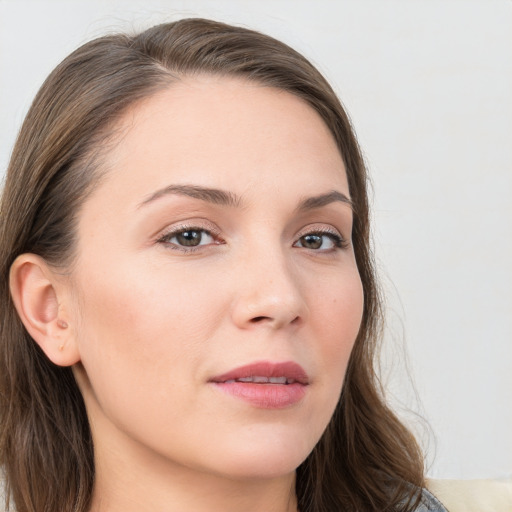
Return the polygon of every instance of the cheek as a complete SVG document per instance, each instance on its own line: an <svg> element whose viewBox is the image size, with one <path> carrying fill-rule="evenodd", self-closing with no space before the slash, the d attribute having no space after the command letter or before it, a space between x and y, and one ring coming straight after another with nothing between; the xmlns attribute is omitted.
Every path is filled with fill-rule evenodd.
<svg viewBox="0 0 512 512"><path fill-rule="evenodd" d="M95 275L87 274L80 286L82 300L85 310L81 315L96 325L89 330L100 332L107 329L128 335L125 340L126 344L139 333L142 337L150 339L150 333L160 332L158 338L152 340L151 345L157 346L169 338L180 334L189 336L192 341L196 338L195 334L204 330L204 323L215 317L215 283L209 281L206 286L201 286L201 278L182 269L164 268L153 268L145 262L134 261L125 263L124 268L119 264L108 265L111 271L103 275ZM148 348L147 344L135 342L139 349Z"/></svg>
<svg viewBox="0 0 512 512"><path fill-rule="evenodd" d="M345 270L337 276L317 285L314 289L314 293L311 303L315 307L314 320L317 329L324 333L323 339L332 341L333 345L332 349L342 351L342 345L350 350L360 328L364 305L364 295L360 277L355 266Z"/></svg>
<svg viewBox="0 0 512 512"><path fill-rule="evenodd" d="M198 293L198 282L193 282L182 273L153 271L149 265L120 265L118 261L116 265L110 265L110 272L100 275L89 273L79 287L81 299L80 315L82 319L79 339L82 362L99 400L102 395L110 400L125 400L128 393L134 399L145 390L170 389L171 382L190 377L190 369L197 365L208 349L208 339L216 330L224 314L221 306L206 286ZM150 269L133 273L132 268Z"/></svg>
<svg viewBox="0 0 512 512"><path fill-rule="evenodd" d="M321 348L322 367L321 372L325 372L328 377L325 382L331 388L331 392L339 395L347 366L361 323L364 305L364 296L361 280L355 267L346 271L337 279L332 279L323 286L318 286L311 302L315 308L311 315L312 323L311 328L316 334L317 343Z"/></svg>

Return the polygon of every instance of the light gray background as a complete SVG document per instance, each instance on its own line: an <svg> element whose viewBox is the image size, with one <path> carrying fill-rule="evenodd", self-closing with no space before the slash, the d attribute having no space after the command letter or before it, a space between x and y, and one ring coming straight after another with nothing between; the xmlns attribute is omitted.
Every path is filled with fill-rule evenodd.
<svg viewBox="0 0 512 512"><path fill-rule="evenodd" d="M106 31L138 29L157 22L198 15L241 24L267 32L291 44L317 64L333 84L352 117L374 181L375 246L389 305L383 371L391 397L421 438L429 453L431 477L471 478L512 476L512 45L512 1L502 0L358 0L188 1L160 0L84 1L0 0L0 175L5 169L17 130L38 87L54 66L79 44ZM403 408L409 406L430 422L432 432L422 430L422 422Z"/></svg>

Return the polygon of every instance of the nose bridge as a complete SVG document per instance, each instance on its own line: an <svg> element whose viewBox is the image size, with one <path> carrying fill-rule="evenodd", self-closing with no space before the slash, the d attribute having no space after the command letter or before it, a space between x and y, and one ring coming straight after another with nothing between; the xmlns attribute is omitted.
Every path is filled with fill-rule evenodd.
<svg viewBox="0 0 512 512"><path fill-rule="evenodd" d="M233 314L235 322L240 326L266 325L277 328L293 323L297 323L305 318L307 309L301 288L301 284L291 258L293 248L285 248L277 236L268 235L252 242L246 246L243 256L243 265L240 265L240 273L237 277L237 291Z"/></svg>

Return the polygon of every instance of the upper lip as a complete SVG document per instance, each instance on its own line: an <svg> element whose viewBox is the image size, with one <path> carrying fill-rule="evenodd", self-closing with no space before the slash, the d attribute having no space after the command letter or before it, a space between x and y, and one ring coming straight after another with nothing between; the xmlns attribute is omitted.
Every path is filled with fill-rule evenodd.
<svg viewBox="0 0 512 512"><path fill-rule="evenodd" d="M298 364L292 361L273 363L275 362L262 361L248 364L231 370L221 375L216 376L209 380L212 382L220 383L251 377L260 377L273 378L286 377L287 383L296 382L305 385L309 384L309 379L305 370Z"/></svg>

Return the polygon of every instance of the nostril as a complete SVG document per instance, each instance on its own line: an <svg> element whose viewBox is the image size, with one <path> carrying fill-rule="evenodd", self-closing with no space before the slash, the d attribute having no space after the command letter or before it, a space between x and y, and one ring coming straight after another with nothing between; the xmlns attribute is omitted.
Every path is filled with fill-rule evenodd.
<svg viewBox="0 0 512 512"><path fill-rule="evenodd" d="M268 316L258 316L251 319L250 318L250 322L255 324L258 323L268 322L273 323L277 320L273 318ZM295 318L288 323L292 324L296 324L300 322L300 316L296 316Z"/></svg>
<svg viewBox="0 0 512 512"><path fill-rule="evenodd" d="M265 320L270 320L270 318L265 316L259 316L251 319L252 324L253 323L257 323L261 322Z"/></svg>

